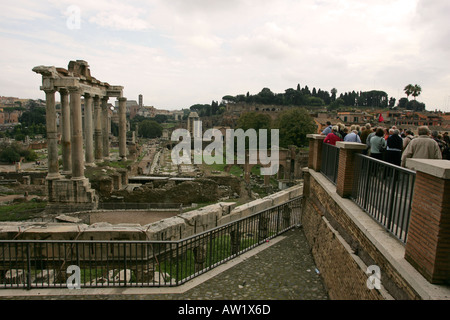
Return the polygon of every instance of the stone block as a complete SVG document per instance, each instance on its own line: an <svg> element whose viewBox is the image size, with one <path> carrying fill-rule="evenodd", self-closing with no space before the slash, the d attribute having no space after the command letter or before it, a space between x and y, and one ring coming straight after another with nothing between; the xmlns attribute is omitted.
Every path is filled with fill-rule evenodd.
<svg viewBox="0 0 450 320"><path fill-rule="evenodd" d="M185 220L179 217L173 217L164 219L154 223L147 225L143 227L145 231L144 232L148 240L177 240L181 238L179 237L184 237L187 228L185 224Z"/></svg>
<svg viewBox="0 0 450 320"><path fill-rule="evenodd" d="M7 271L5 275L5 284L25 284L25 271L22 269L11 269Z"/></svg>
<svg viewBox="0 0 450 320"><path fill-rule="evenodd" d="M258 199L251 202L238 207L232 210L230 214L233 216L233 220L234 220L246 217L264 210L270 208L272 205L272 200L270 199L264 198L262 199Z"/></svg>
<svg viewBox="0 0 450 320"><path fill-rule="evenodd" d="M225 207L225 211L229 211L230 207L226 206L223 202L218 204L208 206L195 210L180 214L179 217L183 219L186 223L186 228L193 228L192 234L202 232L218 226L218 220L221 219Z"/></svg>
<svg viewBox="0 0 450 320"><path fill-rule="evenodd" d="M116 269L108 271L108 279L109 283L127 283L131 282L132 276L132 271L129 269L122 270Z"/></svg>

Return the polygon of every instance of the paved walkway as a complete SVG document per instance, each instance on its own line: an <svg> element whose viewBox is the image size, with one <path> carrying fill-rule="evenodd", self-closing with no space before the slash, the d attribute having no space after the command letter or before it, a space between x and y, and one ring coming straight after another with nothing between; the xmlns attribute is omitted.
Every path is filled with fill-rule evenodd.
<svg viewBox="0 0 450 320"><path fill-rule="evenodd" d="M71 290L65 289L27 290L0 290L0 299L21 300L25 299L86 300L235 300L328 300L328 296L319 272L316 268L307 241L301 228L295 228L272 240L208 272L181 286L172 288L133 288L89 289Z"/></svg>

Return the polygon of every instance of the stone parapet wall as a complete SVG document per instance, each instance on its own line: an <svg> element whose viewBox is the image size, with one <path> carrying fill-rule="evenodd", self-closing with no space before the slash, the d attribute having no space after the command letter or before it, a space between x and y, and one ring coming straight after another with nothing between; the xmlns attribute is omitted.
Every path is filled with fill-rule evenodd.
<svg viewBox="0 0 450 320"><path fill-rule="evenodd" d="M250 215L301 196L303 192L303 187L298 185L261 199L239 206L232 202L222 202L187 212L146 225L135 224L131 221L127 224L96 223L91 225L81 223L15 222L0 222L0 240L99 240L179 240Z"/></svg>
<svg viewBox="0 0 450 320"><path fill-rule="evenodd" d="M335 187L319 173L310 170L309 188L304 197L304 207L302 213L302 225L306 236L311 247L316 264L320 271L328 290L331 299L369 300L389 299L413 300L426 298L426 294L418 292L418 287L406 278L405 274L395 257L397 253L382 249L379 244L379 240L372 236L372 234L395 241L388 233L361 210L355 208L350 200L341 198L336 194ZM380 280L381 290L371 289L367 286L367 281L373 273L367 273L369 265L379 267L381 276ZM361 215L357 219L366 219L358 221L348 210L360 211ZM373 229L369 230L361 226L366 223L371 224ZM344 203L349 205L350 209L343 206Z"/></svg>

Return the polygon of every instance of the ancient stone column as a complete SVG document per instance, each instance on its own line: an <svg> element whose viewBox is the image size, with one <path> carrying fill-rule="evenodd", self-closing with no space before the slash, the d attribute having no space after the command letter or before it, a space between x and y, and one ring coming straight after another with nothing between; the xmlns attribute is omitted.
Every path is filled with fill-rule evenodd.
<svg viewBox="0 0 450 320"><path fill-rule="evenodd" d="M126 101L127 99L123 97L119 97L121 98L118 98L119 104L119 156L122 160L126 160L127 151L126 146L126 131L127 133L126 126Z"/></svg>
<svg viewBox="0 0 450 320"><path fill-rule="evenodd" d="M70 97L70 103L72 126L71 144L72 146L72 179L80 179L84 178L84 167L83 144L82 117L81 104L81 96L82 90L78 87L69 87Z"/></svg>
<svg viewBox="0 0 450 320"><path fill-rule="evenodd" d="M102 111L101 115L102 119L102 133L103 153L103 157L105 160L109 160L109 125L108 120L109 122L107 104L109 97L103 97L101 107Z"/></svg>
<svg viewBox="0 0 450 320"><path fill-rule="evenodd" d="M59 173L58 150L57 131L56 113L55 100L55 90L45 90L46 96L46 120L47 132L48 154L48 172L47 179L52 180L61 178L61 175Z"/></svg>
<svg viewBox="0 0 450 320"><path fill-rule="evenodd" d="M95 161L101 161L103 160L102 127L102 118L101 114L100 97L95 95L94 100L94 128L95 126L94 133L94 151Z"/></svg>
<svg viewBox="0 0 450 320"><path fill-rule="evenodd" d="M66 175L70 175L72 171L71 146L71 136L70 113L69 96L69 92L66 88L62 88L59 90L61 98L62 130L62 137L61 141L62 147L63 172Z"/></svg>
<svg viewBox="0 0 450 320"><path fill-rule="evenodd" d="M93 166L94 164L93 136L93 98L90 94L86 93L84 96L85 103L84 114L84 121L85 131L84 129L85 137L85 166Z"/></svg>

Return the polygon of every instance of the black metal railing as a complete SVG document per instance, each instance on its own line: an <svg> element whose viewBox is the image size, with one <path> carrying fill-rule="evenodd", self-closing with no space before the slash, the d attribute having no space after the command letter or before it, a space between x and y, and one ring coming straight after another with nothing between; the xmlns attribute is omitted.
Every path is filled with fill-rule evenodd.
<svg viewBox="0 0 450 320"><path fill-rule="evenodd" d="M301 196L277 206L181 240L173 241L108 241L86 240L0 240L0 288L65 288L78 286L84 288L125 286L130 287L152 287L177 286L235 257L300 224L301 204Z"/></svg>
<svg viewBox="0 0 450 320"><path fill-rule="evenodd" d="M340 148L336 146L325 143L323 143L322 148L322 154L321 171L329 180L335 184L337 179L339 159Z"/></svg>
<svg viewBox="0 0 450 320"><path fill-rule="evenodd" d="M406 243L410 218L412 198L415 179L415 172L398 166L363 155L357 153L356 158L354 183L352 195L352 200L402 242Z"/></svg>

